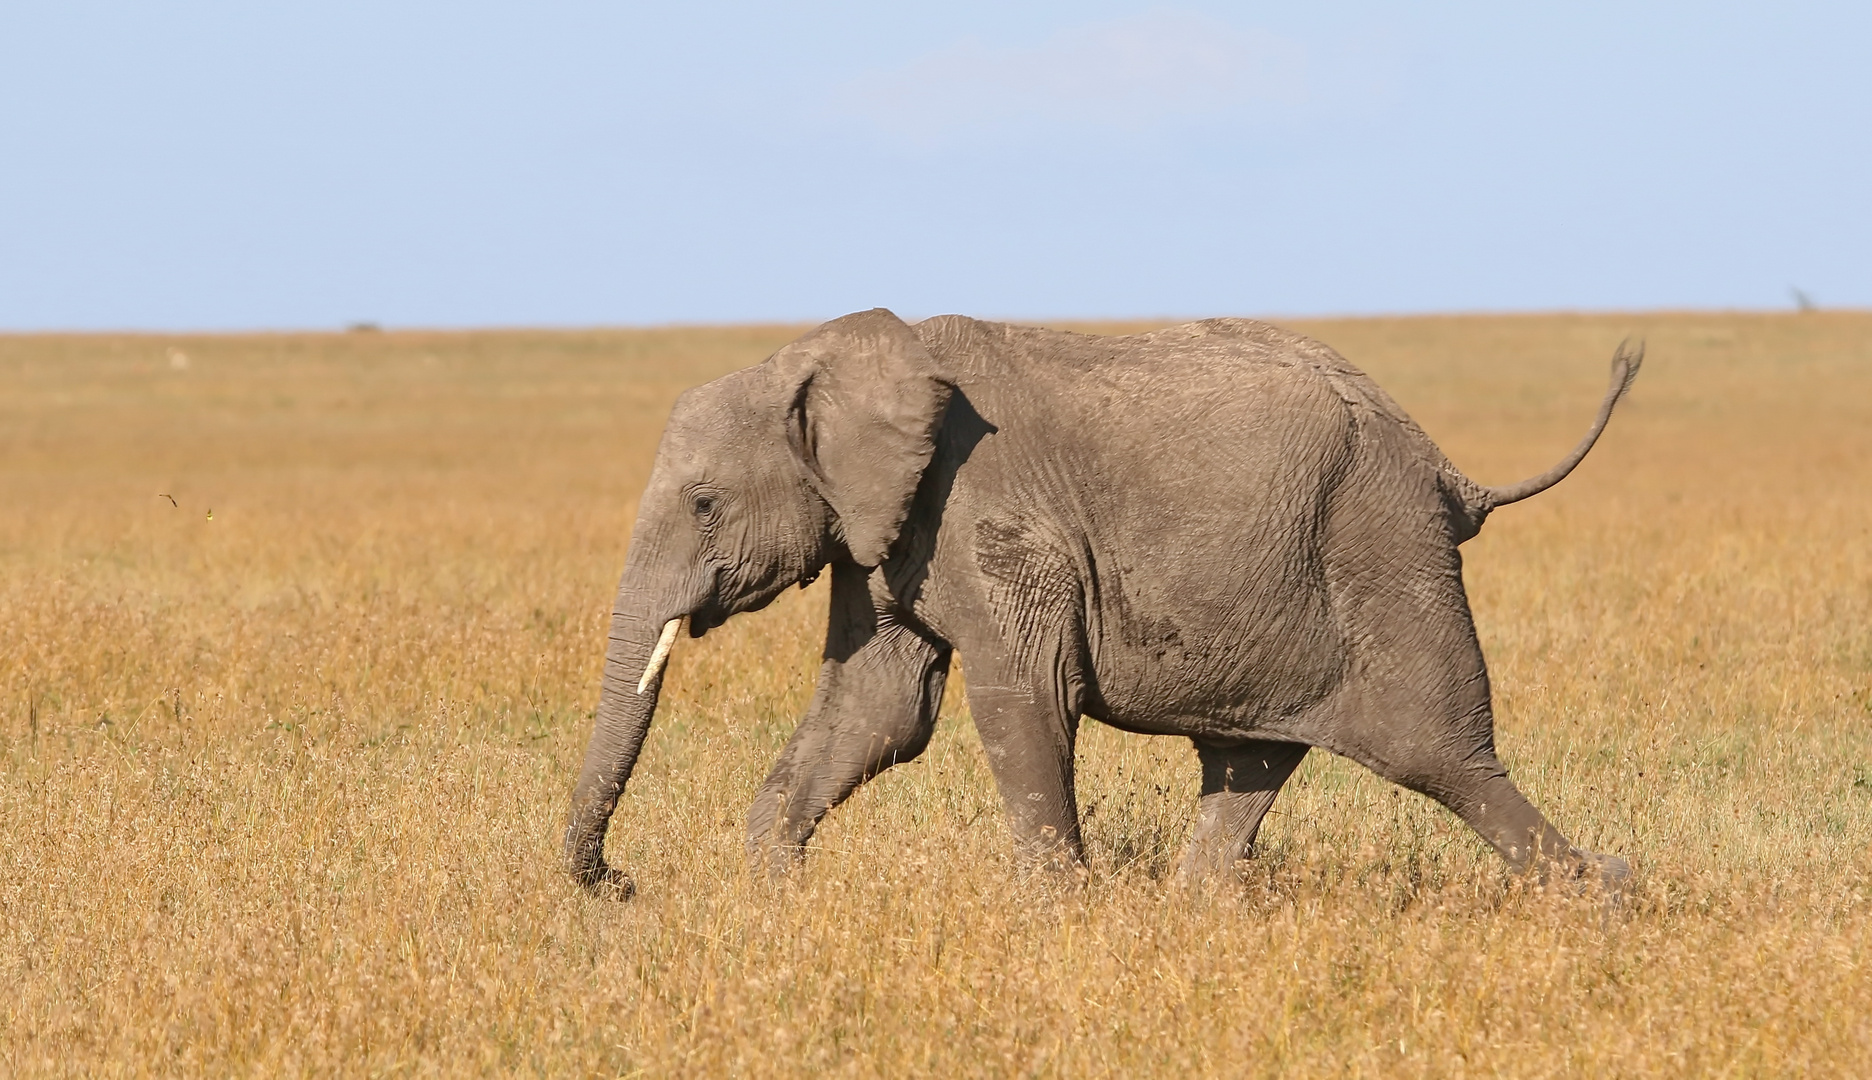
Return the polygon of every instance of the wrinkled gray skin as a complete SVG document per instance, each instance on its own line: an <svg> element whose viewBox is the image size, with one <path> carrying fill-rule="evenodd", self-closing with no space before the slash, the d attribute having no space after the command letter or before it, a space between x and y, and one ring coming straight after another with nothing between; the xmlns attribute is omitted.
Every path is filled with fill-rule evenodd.
<svg viewBox="0 0 1872 1080"><path fill-rule="evenodd" d="M1095 337L941 316L910 327L882 308L828 322L760 364L683 393L671 414L642 503L615 603L596 726L573 795L564 851L569 871L592 890L627 897L631 880L603 860L604 833L654 715L663 672L647 670L661 628L681 617L694 637L830 569L832 596L823 664L814 698L748 813L749 855L772 866L797 858L821 818L871 776L920 754L929 741L953 652L968 658L969 701L1021 855L1030 862L1074 867L1082 857L1073 778L1075 731L1085 715L1128 731L1192 739L1203 770L1199 817L1181 872L1199 878L1245 858L1273 798L1311 746L1345 756L1457 813L1512 865L1618 883L1629 873L1623 861L1580 852L1518 792L1494 751L1489 682L1464 590L1459 550L1493 508L1554 484L1585 454L1637 369L1638 355L1621 349L1595 427L1573 454L1547 474L1510 488L1483 488L1463 476L1380 388L1326 346L1262 323L1221 318L1128 337Z"/></svg>

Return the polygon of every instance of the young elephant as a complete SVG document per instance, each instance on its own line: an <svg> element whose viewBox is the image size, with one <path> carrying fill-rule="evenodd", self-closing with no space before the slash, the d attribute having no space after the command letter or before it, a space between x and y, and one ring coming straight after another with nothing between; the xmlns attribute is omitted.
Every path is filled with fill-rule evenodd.
<svg viewBox="0 0 1872 1080"><path fill-rule="evenodd" d="M1327 346L1258 322L1221 318L1128 337L1094 337L944 316L909 326L881 308L828 322L759 364L684 393L673 409L641 506L614 608L596 726L573 795L564 851L569 871L591 889L625 897L633 886L603 859L604 833L651 723L669 650L684 619L692 638L832 568L829 628L815 696L748 813L748 850L760 861L796 857L823 816L874 774L920 754L930 738L953 650L968 657L970 706L1024 858L1069 865L1082 859L1073 774L1076 725L1086 715L1127 731L1192 738L1204 772L1199 818L1182 870L1200 876L1244 858L1275 795L1311 746L1343 755L1452 809L1516 868L1541 867L1618 882L1630 873L1622 860L1580 852L1517 791L1494 752L1489 681L1464 591L1459 551L1494 507L1533 495L1562 479L1587 453L1638 369L1641 352L1619 349L1609 391L1586 438L1548 474L1502 489L1466 479L1381 389Z"/></svg>

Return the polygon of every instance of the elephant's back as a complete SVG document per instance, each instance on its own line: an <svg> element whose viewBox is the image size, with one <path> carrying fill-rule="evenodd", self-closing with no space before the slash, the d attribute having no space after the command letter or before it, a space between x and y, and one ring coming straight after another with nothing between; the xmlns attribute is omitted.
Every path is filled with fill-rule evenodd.
<svg viewBox="0 0 1872 1080"><path fill-rule="evenodd" d="M1253 320L1219 319L1183 324L1143 334L1103 336L982 321L959 316L940 316L917 324L915 329L973 400L995 401L1037 422L1051 416L1082 419L1084 413L1121 412L1165 436L1178 427L1204 427L1204 418L1226 413L1237 416L1287 408L1286 398L1337 399L1353 407L1376 408L1408 423L1401 410L1358 370L1322 344Z"/></svg>
<svg viewBox="0 0 1872 1080"><path fill-rule="evenodd" d="M1141 334L1107 336L983 321L959 316L940 316L917 324L915 330L964 386L972 384L1070 413L1078 402L1096 401L1109 391L1125 396L1127 408L1167 423L1184 413L1199 415L1231 400L1249 408L1274 401L1282 390L1325 389L1352 408L1376 413L1394 422L1415 427L1400 407L1360 370L1323 343L1253 319L1221 318L1181 324Z"/></svg>
<svg viewBox="0 0 1872 1080"><path fill-rule="evenodd" d="M1320 341L1256 320L1220 317L1133 335L1101 336L943 316L919 324L916 331L953 366L959 383L1023 425L1043 430L1044 444L1080 443L1083 456L1117 466L1151 457L1186 472L1204 473L1176 454L1180 446L1211 459L1217 468L1251 477L1255 458L1273 457L1294 469L1330 472L1335 448L1362 432L1382 436L1364 440L1379 459L1368 464L1413 487L1429 484L1465 503L1478 502L1481 490L1460 471L1397 403L1363 371Z"/></svg>

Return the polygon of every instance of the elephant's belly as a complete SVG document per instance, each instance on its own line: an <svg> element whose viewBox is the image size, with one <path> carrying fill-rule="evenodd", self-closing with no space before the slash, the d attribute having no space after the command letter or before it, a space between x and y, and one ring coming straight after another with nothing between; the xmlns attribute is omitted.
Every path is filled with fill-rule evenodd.
<svg viewBox="0 0 1872 1080"><path fill-rule="evenodd" d="M1188 605L1151 612L1129 611L1121 632L1100 635L1092 662L1098 694L1087 710L1090 715L1122 729L1138 732L1227 738L1279 733L1285 723L1302 716L1339 686L1344 670L1345 648L1331 613L1324 583L1301 567L1284 580L1223 605Z"/></svg>

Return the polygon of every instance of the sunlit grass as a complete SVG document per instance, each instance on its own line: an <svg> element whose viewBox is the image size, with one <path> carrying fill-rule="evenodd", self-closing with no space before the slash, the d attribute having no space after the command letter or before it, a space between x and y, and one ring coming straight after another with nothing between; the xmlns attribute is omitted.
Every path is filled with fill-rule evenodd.
<svg viewBox="0 0 1872 1080"><path fill-rule="evenodd" d="M1593 457L1559 489L1499 513L1463 551L1497 697L1502 754L1524 789L1580 844L1630 857L1640 877L1623 911L1527 888L1448 813L1338 760L1312 755L1277 803L1243 882L1190 896L1164 875L1192 820L1197 770L1187 743L1084 728L1079 783L1093 872L1082 890L1017 878L993 784L957 693L926 756L876 780L826 822L804 870L775 886L743 870L742 814L810 692L825 605L823 584L677 648L660 716L611 836L642 891L628 906L587 900L556 872L560 825L595 700L605 614L660 421L680 388L761 358L797 327L535 334L0 338L0 986L0 1073L741 1074L1220 1075L1335 1072L1382 1076L1858 1073L1872 1051L1872 315L1370 319L1303 326L1369 370L1478 481L1509 482L1551 464L1586 425L1617 340L1634 331L1651 343L1644 375Z"/></svg>

